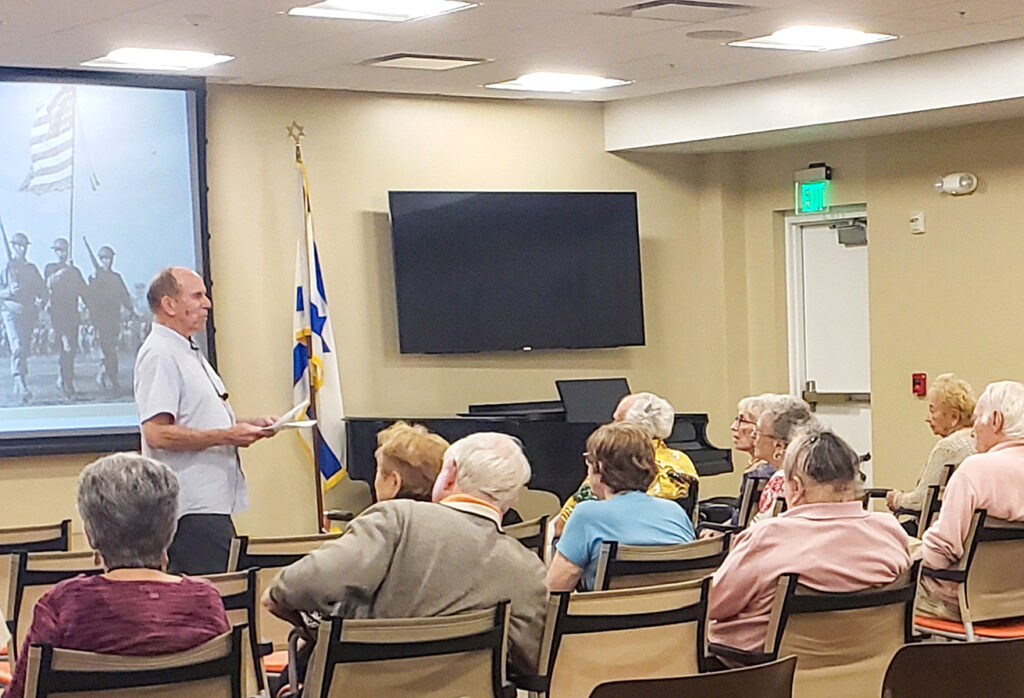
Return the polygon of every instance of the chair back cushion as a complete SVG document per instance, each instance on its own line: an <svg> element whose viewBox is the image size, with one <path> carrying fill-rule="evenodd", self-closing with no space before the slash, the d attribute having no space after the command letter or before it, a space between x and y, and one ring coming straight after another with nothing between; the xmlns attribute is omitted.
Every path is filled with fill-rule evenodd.
<svg viewBox="0 0 1024 698"><path fill-rule="evenodd" d="M704 655L708 579L659 586L572 594L559 594L551 596L547 625L542 649L541 666L550 666L550 695L568 698L585 698L601 683L628 679L677 677L699 673Z"/></svg>
<svg viewBox="0 0 1024 698"><path fill-rule="evenodd" d="M964 591L971 621L976 622L1024 615L1024 561L1024 523L1005 521L986 517L969 567L967 581Z"/></svg>
<svg viewBox="0 0 1024 698"><path fill-rule="evenodd" d="M680 544L648 546L625 545L608 542L602 544L595 580L595 589L636 588L685 581L698 580L713 573L721 563L727 550L729 536L716 536L712 538Z"/></svg>

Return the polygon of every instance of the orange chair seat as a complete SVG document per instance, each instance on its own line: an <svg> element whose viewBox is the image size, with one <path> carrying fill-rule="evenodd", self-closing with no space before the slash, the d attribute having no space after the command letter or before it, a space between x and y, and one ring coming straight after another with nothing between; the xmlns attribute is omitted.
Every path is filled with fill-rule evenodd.
<svg viewBox="0 0 1024 698"><path fill-rule="evenodd" d="M974 634L980 637L999 639L1024 638L1024 619L1020 618L1011 619L973 624ZM923 616L914 616L914 622L915 626L922 628L965 635L966 631L965 626L959 622Z"/></svg>
<svg viewBox="0 0 1024 698"><path fill-rule="evenodd" d="M265 672L269 673L280 674L285 668L288 662L288 650L278 650L264 657L263 661Z"/></svg>
<svg viewBox="0 0 1024 698"><path fill-rule="evenodd" d="M9 686L12 680L12 675L10 671L10 666L8 662L4 661L0 663L0 686Z"/></svg>

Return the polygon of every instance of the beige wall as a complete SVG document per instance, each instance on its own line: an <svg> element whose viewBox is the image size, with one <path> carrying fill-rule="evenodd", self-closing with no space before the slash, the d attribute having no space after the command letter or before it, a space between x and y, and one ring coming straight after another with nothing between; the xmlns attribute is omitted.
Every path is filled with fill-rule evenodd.
<svg viewBox="0 0 1024 698"><path fill-rule="evenodd" d="M1024 242L1017 236L1024 177L1019 121L934 132L735 154L696 156L609 155L602 150L601 110L595 105L378 96L324 91L216 86L211 86L208 113L211 253L220 366L240 415L281 411L290 404L290 307L298 210L292 153L283 128L294 119L303 124L314 208L339 351L346 408L348 415L449 415L474 402L553 399L555 378L627 375L634 388L660 391L682 411L710 412L712 442L727 447L734 402L744 394L788 387L782 211L791 208L791 172L822 159L836 167L835 202L869 204L875 474L879 483L910 486L931 443L920 402L909 395L909 372L955 370L977 385L1013 373L1014 348L1023 337L1014 316ZM648 346L608 350L430 357L398 354L386 211L388 189L634 190L638 192ZM290 434L255 445L243 454L254 506L237 520L241 530L261 535L313 529L312 479ZM0 525L53 520L72 513L76 473L89 456L8 460L0 465ZM982 177L978 194L961 199L940 198L930 190L934 174L969 169ZM910 210L927 213L928 234L910 237L904 222ZM735 475L708 480L702 494L733 491Z"/></svg>

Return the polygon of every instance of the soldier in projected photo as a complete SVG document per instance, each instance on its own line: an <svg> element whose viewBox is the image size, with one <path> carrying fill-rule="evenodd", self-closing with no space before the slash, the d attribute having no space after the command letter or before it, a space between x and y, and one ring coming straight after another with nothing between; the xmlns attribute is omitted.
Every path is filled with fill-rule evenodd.
<svg viewBox="0 0 1024 698"><path fill-rule="evenodd" d="M70 248L69 241L61 236L54 240L52 247L58 261L49 263L44 267L44 275L50 296L49 310L53 331L53 341L59 357L59 372L57 386L66 399L75 397L74 374L74 361L79 348L79 328L81 320L79 305L80 299L84 300L87 293L87 286L81 272L69 259Z"/></svg>
<svg viewBox="0 0 1024 698"><path fill-rule="evenodd" d="M47 289L38 268L26 259L30 242L28 236L19 230L9 240L3 234L7 263L0 275L0 313L8 340L11 359L11 371L15 395L25 404L33 397L26 383L28 372L27 356L30 352L32 334L37 323L39 307L47 297Z"/></svg>
<svg viewBox="0 0 1024 698"><path fill-rule="evenodd" d="M114 392L120 391L120 383L118 378L119 364L117 352L120 337L122 308L133 313L132 299L122 276L113 270L115 251L109 246L104 245L97 252L99 263L94 262L95 272L90 278L88 300L91 319L96 330L97 338L103 357L103 365L97 376L97 384Z"/></svg>

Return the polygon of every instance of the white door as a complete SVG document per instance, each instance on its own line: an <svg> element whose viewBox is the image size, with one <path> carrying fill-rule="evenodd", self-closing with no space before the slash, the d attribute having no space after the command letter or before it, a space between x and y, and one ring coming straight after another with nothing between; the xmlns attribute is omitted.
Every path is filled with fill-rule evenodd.
<svg viewBox="0 0 1024 698"><path fill-rule="evenodd" d="M871 453L870 362L868 295L868 251L866 241L857 240L861 227L866 231L866 211L857 211L811 217L797 216L787 218L787 271L790 330L790 392L813 403L818 418L846 440L861 455ZM871 486L871 464L869 460L861 466Z"/></svg>

